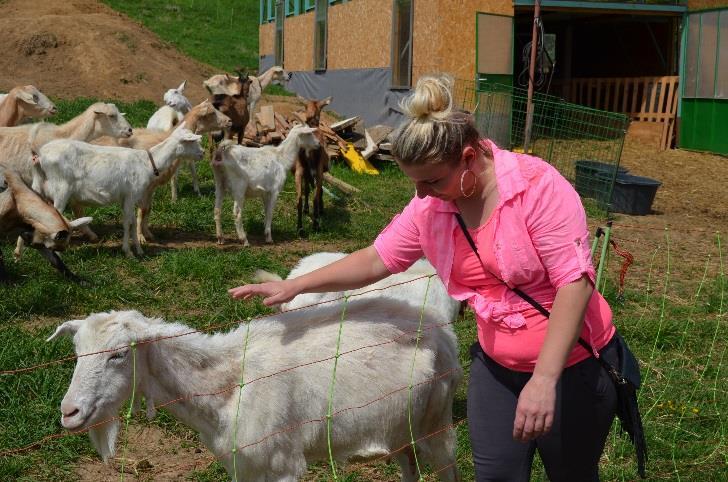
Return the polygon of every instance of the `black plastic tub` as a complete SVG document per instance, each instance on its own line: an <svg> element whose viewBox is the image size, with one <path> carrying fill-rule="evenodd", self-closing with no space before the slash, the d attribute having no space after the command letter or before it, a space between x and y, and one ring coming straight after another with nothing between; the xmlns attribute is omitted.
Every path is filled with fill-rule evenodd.
<svg viewBox="0 0 728 482"><path fill-rule="evenodd" d="M617 175L627 174L629 170L614 165L592 160L577 160L575 164L575 190L583 197L587 197L597 199L605 199L608 195L611 187L611 183L616 171Z"/></svg>
<svg viewBox="0 0 728 482"><path fill-rule="evenodd" d="M634 215L643 215L650 214L653 201L656 195L657 189L661 186L661 182L651 178L632 175L618 172L612 193L609 209L612 212ZM601 205L606 198L606 195L600 201ZM606 181L606 175L602 175L604 180Z"/></svg>

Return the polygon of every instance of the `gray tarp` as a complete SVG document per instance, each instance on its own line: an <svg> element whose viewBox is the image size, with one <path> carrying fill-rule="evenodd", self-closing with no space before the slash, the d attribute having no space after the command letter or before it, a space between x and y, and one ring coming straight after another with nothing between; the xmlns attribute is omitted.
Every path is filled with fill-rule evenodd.
<svg viewBox="0 0 728 482"><path fill-rule="evenodd" d="M294 72L287 86L288 89L306 98L321 99L330 96L334 97L329 108L344 116L349 117L359 115L364 121L365 125L383 124L396 127L404 118L399 109L399 102L410 92L402 90L391 90L391 69L375 68L377 69L362 69L336 70L320 72Z"/></svg>

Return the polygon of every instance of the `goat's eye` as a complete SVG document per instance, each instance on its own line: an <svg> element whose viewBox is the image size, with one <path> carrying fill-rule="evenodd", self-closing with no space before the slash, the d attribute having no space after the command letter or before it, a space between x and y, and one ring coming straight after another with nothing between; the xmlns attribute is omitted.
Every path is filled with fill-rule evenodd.
<svg viewBox="0 0 728 482"><path fill-rule="evenodd" d="M37 103L38 101L39 100L37 95L35 93L33 96L33 101Z"/></svg>
<svg viewBox="0 0 728 482"><path fill-rule="evenodd" d="M128 352L127 350L123 350L121 351L114 352L108 357L108 362L117 363L122 361L125 359Z"/></svg>

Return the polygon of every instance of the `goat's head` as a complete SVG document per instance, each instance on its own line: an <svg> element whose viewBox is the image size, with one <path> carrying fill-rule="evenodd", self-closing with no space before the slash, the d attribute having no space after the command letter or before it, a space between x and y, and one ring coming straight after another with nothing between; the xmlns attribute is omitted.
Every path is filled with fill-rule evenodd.
<svg viewBox="0 0 728 482"><path fill-rule="evenodd" d="M232 148L237 145L233 140L228 139L221 142L218 146L213 155L212 161L212 165L214 166L222 164L224 161L225 154Z"/></svg>
<svg viewBox="0 0 728 482"><path fill-rule="evenodd" d="M21 235L26 243L35 247L44 247L56 251L62 251L67 248L72 232L91 222L93 218L85 217L69 222L51 205L47 204L40 196L28 187L14 170L6 169L2 174L13 198L17 211L25 229Z"/></svg>
<svg viewBox="0 0 728 482"><path fill-rule="evenodd" d="M291 79L292 73L287 71L280 66L275 66L271 68L273 72L272 81L273 84L278 84L283 85Z"/></svg>
<svg viewBox="0 0 728 482"><path fill-rule="evenodd" d="M171 136L177 141L176 153L178 158L189 158L199 160L204 156L204 150L201 145L201 140L202 136L194 133L186 127L186 122L183 121L172 133Z"/></svg>
<svg viewBox="0 0 728 482"><path fill-rule="evenodd" d="M232 95L240 95L240 89L241 85L236 77L231 76L228 74L217 74L204 81L203 85L211 95L221 94Z"/></svg>
<svg viewBox="0 0 728 482"><path fill-rule="evenodd" d="M116 138L127 138L132 136L132 127L125 118L125 114L121 113L114 104L100 103L100 102L93 105L86 110L94 115L94 121L98 131L101 135L105 135Z"/></svg>
<svg viewBox="0 0 728 482"><path fill-rule="evenodd" d="M192 109L191 114L195 116L196 120L196 126L194 130L195 133L200 133L209 132L229 128L232 124L231 119L216 108L209 100L205 100Z"/></svg>
<svg viewBox="0 0 728 482"><path fill-rule="evenodd" d="M332 100L331 96L321 100L308 99L298 96L299 99L305 103L305 111L304 113L306 124L312 127L318 127L320 122L320 114L324 107L330 104Z"/></svg>
<svg viewBox="0 0 728 482"><path fill-rule="evenodd" d="M240 89L240 95L246 99L246 102L249 96L252 80L247 76L243 78L239 77Z"/></svg>
<svg viewBox="0 0 728 482"><path fill-rule="evenodd" d="M145 363L146 352L143 346L133 351L131 345L149 338L150 325L161 321L148 319L136 311L111 312L93 314L84 319L67 321L60 325L46 341L50 341L62 335L72 336L76 355L96 353L78 358L70 384L61 404L61 425L70 430L88 429L93 446L105 461L114 454L118 423L115 419L122 405L131 395L135 382L139 388L146 372ZM154 415L148 408L148 415Z"/></svg>
<svg viewBox="0 0 728 482"><path fill-rule="evenodd" d="M43 94L33 85L19 87L14 88L10 93L14 93L19 105L21 108L25 117L34 118L41 118L51 116L56 113L56 106Z"/></svg>
<svg viewBox="0 0 728 482"><path fill-rule="evenodd" d="M189 100L183 95L186 85L186 79L175 89L169 89L164 95L164 101L166 105L179 112L187 112L191 107Z"/></svg>
<svg viewBox="0 0 728 482"><path fill-rule="evenodd" d="M94 219L91 217L85 217L66 222L44 223L40 221L33 220L29 225L33 228L32 231L25 231L20 235L26 243L35 247L44 247L54 251L64 251L68 246L71 237L71 233L90 223ZM46 205L49 208L55 210L52 206ZM50 215L56 217L60 217L60 213L56 216ZM46 215L45 218L50 217Z"/></svg>
<svg viewBox="0 0 728 482"><path fill-rule="evenodd" d="M301 125L295 125L289 132L287 138L295 139L299 146L299 149L303 149L308 151L317 149L320 145L318 138L315 134L318 130L317 128Z"/></svg>

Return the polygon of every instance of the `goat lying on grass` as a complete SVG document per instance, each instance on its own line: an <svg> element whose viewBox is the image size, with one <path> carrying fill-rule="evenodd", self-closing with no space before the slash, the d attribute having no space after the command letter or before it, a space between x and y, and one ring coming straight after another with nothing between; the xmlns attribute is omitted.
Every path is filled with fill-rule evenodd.
<svg viewBox="0 0 728 482"><path fill-rule="evenodd" d="M44 145L39 154L39 160L35 167L33 188L52 201L61 213L69 202L80 206L118 203L122 206L124 235L122 249L128 257L133 257L129 244L130 232L137 255L143 255L136 229L136 207L148 187L160 173L165 172L177 158L201 159L204 153L200 143L201 136L190 132L183 123L162 142L147 151L117 147L99 146L71 140L57 140Z"/></svg>
<svg viewBox="0 0 728 482"><path fill-rule="evenodd" d="M266 146L259 148L253 148L236 145L232 140L224 141L215 152L212 164L216 194L214 213L217 240L219 244L224 244L221 217L223 199L226 190L230 192L234 200L233 212L237 234L244 247L249 245L242 221L242 212L245 198L258 197L263 198L265 213L265 238L267 243L272 243L271 225L274 207L285 182L286 176L296 161L300 149L313 148L319 143L314 134L316 129L298 125L292 128L285 140L279 146Z"/></svg>
<svg viewBox="0 0 728 482"><path fill-rule="evenodd" d="M69 222L54 208L41 199L39 195L26 186L18 174L11 170L0 169L7 186L6 190L0 192L0 236L15 230L21 230L21 237L25 243L37 250L65 277L74 281L81 281L65 265L58 255L56 251L64 251L68 245L72 231L90 222L93 218L82 218ZM8 276L4 267L2 253L0 249L0 281L8 281Z"/></svg>
<svg viewBox="0 0 728 482"><path fill-rule="evenodd" d="M82 320L70 320L59 326L49 340L65 334L73 337L76 354L121 349L79 358L71 382L61 404L61 425L70 430L88 429L93 446L105 461L114 455L118 422L99 423L115 417L134 389L136 400L145 397L148 417L154 417L155 405L165 405L174 417L200 433L200 439L223 464L231 478L238 481L296 481L306 473L308 463L328 460L327 414L332 391L331 452L338 462L370 460L391 456L401 465L403 482L419 480L410 441L413 436L420 464L429 463L445 481L457 481L455 432L451 425L454 394L462 375L455 336L449 327L443 327L425 310L419 339L420 309L385 295L377 299L351 300L346 308L338 359L336 355L341 305L283 313L244 325L228 333L210 335L195 333L187 326L146 317L135 311L99 313ZM337 359L335 384L331 376Z"/></svg>
<svg viewBox="0 0 728 482"><path fill-rule="evenodd" d="M51 116L56 113L56 108L53 103L33 85L14 87L9 93L4 95L0 101L0 127L10 127L18 124L25 119L41 118Z"/></svg>

